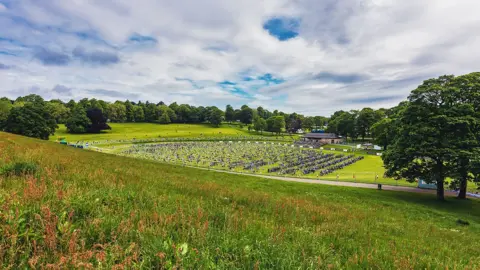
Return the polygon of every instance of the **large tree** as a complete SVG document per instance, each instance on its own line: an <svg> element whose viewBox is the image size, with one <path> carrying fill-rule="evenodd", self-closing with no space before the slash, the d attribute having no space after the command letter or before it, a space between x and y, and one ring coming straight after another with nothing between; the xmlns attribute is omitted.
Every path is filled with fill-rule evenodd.
<svg viewBox="0 0 480 270"><path fill-rule="evenodd" d="M144 112L144 117L146 122L154 122L158 119L157 114L157 112L158 108L156 104L147 102L145 105Z"/></svg>
<svg viewBox="0 0 480 270"><path fill-rule="evenodd" d="M70 110L62 103L54 101L51 101L46 103L46 107L47 109L55 119L57 123L61 124L65 123L68 118L70 114Z"/></svg>
<svg viewBox="0 0 480 270"><path fill-rule="evenodd" d="M452 178L453 185L460 188L459 198L464 199L466 195L468 181L477 180L480 174L480 162L477 157L480 152L480 116L479 112L480 104L480 73L473 73L455 78L454 76L442 76L436 79L427 80L409 95L409 103L403 105L404 109L400 111L400 116L393 124L397 130L394 142L383 155L388 174L397 177L404 177L410 180L418 178L437 184L437 196L439 200L444 200L444 184L446 177ZM391 111L387 115L392 115Z"/></svg>
<svg viewBox="0 0 480 270"><path fill-rule="evenodd" d="M449 175L453 180L452 186L459 189L458 199L466 199L467 188L468 182L477 179L480 173L480 164L477 157L480 153L480 148L477 137L472 131L470 127L479 125L478 119L466 116L455 117L450 121L453 126L452 141L452 145L456 150L451 161L449 163L451 170Z"/></svg>
<svg viewBox="0 0 480 270"><path fill-rule="evenodd" d="M143 107L141 106L136 105L133 107L134 121L135 122L143 122L145 121L145 117Z"/></svg>
<svg viewBox="0 0 480 270"><path fill-rule="evenodd" d="M288 132L294 133L298 131L298 130L302 128L303 120L304 119L303 115L300 115L296 113L291 113L293 114L286 114L284 115L285 123L285 127Z"/></svg>
<svg viewBox="0 0 480 270"><path fill-rule="evenodd" d="M224 118L224 112L216 107L211 107L210 110L208 118L208 120L213 126L218 127L219 127L221 123Z"/></svg>
<svg viewBox="0 0 480 270"><path fill-rule="evenodd" d="M10 100L7 100L4 99L0 100L0 130L2 130L10 113L10 111L13 107L13 106Z"/></svg>
<svg viewBox="0 0 480 270"><path fill-rule="evenodd" d="M384 150L386 150L389 144L390 144L394 137L395 128L393 120L390 118L385 118L375 123L371 128L371 130L374 135L374 142L379 145L383 147Z"/></svg>
<svg viewBox="0 0 480 270"><path fill-rule="evenodd" d="M128 100L124 102L125 107L126 111L126 121L129 122L135 122L135 110L134 112L135 107L133 103Z"/></svg>
<svg viewBox="0 0 480 270"><path fill-rule="evenodd" d="M73 111L74 107L75 109L76 103L74 100L71 100L65 104L67 108L71 111Z"/></svg>
<svg viewBox="0 0 480 270"><path fill-rule="evenodd" d="M253 128L258 132L262 132L267 129L267 124L266 120L260 117L261 116L255 116L253 122Z"/></svg>
<svg viewBox="0 0 480 270"><path fill-rule="evenodd" d="M399 116L401 112L405 109L409 102L402 102L398 105L388 110L380 109L375 112L377 117L376 116L377 122L372 125L371 129L371 133L373 137L374 142L379 145L383 147L384 151L392 143L395 136L396 132L398 132L397 124L395 123Z"/></svg>
<svg viewBox="0 0 480 270"><path fill-rule="evenodd" d="M42 98L41 100L36 98L31 102L26 102L24 106L12 108L4 125L4 130L8 132L41 139L48 140L49 136L54 134L57 127L56 121L49 111L46 107Z"/></svg>
<svg viewBox="0 0 480 270"><path fill-rule="evenodd" d="M285 127L285 119L283 116L279 115L275 116L273 116L268 119L267 120L267 130L273 133L275 133L280 134Z"/></svg>
<svg viewBox="0 0 480 270"><path fill-rule="evenodd" d="M398 129L393 143L382 156L386 167L386 175L398 178L404 178L411 182L419 178L437 185L437 200L444 200L444 183L446 178L450 173L449 163L456 152L452 144L454 139L452 135L455 125L449 111L453 105L452 94L449 85L454 76L443 76L436 79L431 79L426 81L411 93L408 99L409 103L396 122Z"/></svg>
<svg viewBox="0 0 480 270"><path fill-rule="evenodd" d="M115 103L107 105L107 111L108 119L112 122L123 122L127 121L127 113L126 106L124 103L120 102L115 102Z"/></svg>
<svg viewBox="0 0 480 270"><path fill-rule="evenodd" d="M314 118L312 117L305 117L303 123L302 122L302 127L307 130L312 130L312 129L315 124Z"/></svg>
<svg viewBox="0 0 480 270"><path fill-rule="evenodd" d="M82 105L77 105L72 113L71 117L67 120L66 125L68 133L98 133L103 130L110 129L112 128L107 124L107 119L100 108L92 108L85 110Z"/></svg>
<svg viewBox="0 0 480 270"><path fill-rule="evenodd" d="M256 110L257 114L260 118L267 119L266 116L266 112L263 107L259 106Z"/></svg>
<svg viewBox="0 0 480 270"><path fill-rule="evenodd" d="M86 111L87 115L91 122L91 126L87 129L87 132L92 133L98 133L102 131L103 130L111 129L111 128L107 123L107 119L102 110L97 108L93 108Z"/></svg>
<svg viewBox="0 0 480 270"><path fill-rule="evenodd" d="M450 123L453 127L452 140L452 146L456 149L454 157L450 163L453 167L450 177L454 179L454 183L459 189L458 199L466 199L467 186L469 181L478 180L480 173L480 161L478 157L480 153L480 73L477 72L457 77L450 82L448 90L452 92L453 106L449 109Z"/></svg>
<svg viewBox="0 0 480 270"><path fill-rule="evenodd" d="M226 108L225 115L225 119L227 122L231 122L234 121L235 113L235 112L232 106L231 105L227 105Z"/></svg>
<svg viewBox="0 0 480 270"><path fill-rule="evenodd" d="M321 128L328 122L328 118L321 116L315 116L314 119L314 126L317 128Z"/></svg>
<svg viewBox="0 0 480 270"><path fill-rule="evenodd" d="M91 120L87 117L86 110L81 106L76 106L73 110L70 117L67 120L65 124L66 128L67 128L67 132L75 134L86 133L88 129L91 125L92 124Z"/></svg>
<svg viewBox="0 0 480 270"><path fill-rule="evenodd" d="M248 105L243 105L239 113L239 119L243 124L247 124L247 125L252 123L254 114L252 109L247 106Z"/></svg>
<svg viewBox="0 0 480 270"><path fill-rule="evenodd" d="M359 134L362 138L363 142L365 138L369 133L372 126L376 121L377 116L374 110L370 108L365 108L360 111L356 120L356 129Z"/></svg>
<svg viewBox="0 0 480 270"><path fill-rule="evenodd" d="M40 96L36 94L31 94L26 96L18 98L17 100L21 99L23 102L28 103L26 102L35 103L43 103L44 101L44 99Z"/></svg>
<svg viewBox="0 0 480 270"><path fill-rule="evenodd" d="M167 113L166 111L162 113L158 120L158 123L163 124L167 124L171 123L171 120L168 114L168 111Z"/></svg>
<svg viewBox="0 0 480 270"><path fill-rule="evenodd" d="M176 121L180 123L185 123L190 122L191 114L192 111L191 106L190 106L186 104L181 104L177 109L175 112L176 114Z"/></svg>
<svg viewBox="0 0 480 270"><path fill-rule="evenodd" d="M175 118L176 120L176 115L174 111L172 109L165 105L159 105L157 111L157 118L156 122L163 124L167 124L172 122Z"/></svg>
<svg viewBox="0 0 480 270"><path fill-rule="evenodd" d="M356 111L347 112L343 111L335 112L330 121L327 128L327 132L336 133L343 136L347 139L349 138L347 137L356 138L357 134L355 126L356 120Z"/></svg>

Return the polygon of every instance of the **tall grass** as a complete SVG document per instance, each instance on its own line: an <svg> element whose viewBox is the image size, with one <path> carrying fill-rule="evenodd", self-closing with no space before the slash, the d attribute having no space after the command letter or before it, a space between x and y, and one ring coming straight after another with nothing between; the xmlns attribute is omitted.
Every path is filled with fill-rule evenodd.
<svg viewBox="0 0 480 270"><path fill-rule="evenodd" d="M27 268L96 268L129 269L134 268L241 269L325 269L330 268L367 269L447 269L480 269L480 202L473 200L462 202L451 199L445 203L437 203L432 195L400 193L292 183L205 171L75 149L57 144L0 133L0 167L23 162L37 165L36 173L0 175L0 268L22 269ZM468 226L457 224L459 219L469 222Z"/></svg>

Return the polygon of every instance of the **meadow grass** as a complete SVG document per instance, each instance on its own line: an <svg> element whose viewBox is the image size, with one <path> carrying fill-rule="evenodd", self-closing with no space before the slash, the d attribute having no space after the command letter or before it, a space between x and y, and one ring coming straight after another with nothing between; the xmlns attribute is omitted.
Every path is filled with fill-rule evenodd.
<svg viewBox="0 0 480 270"><path fill-rule="evenodd" d="M240 269L475 269L480 268L480 202L476 200L459 201L450 197L443 203L435 201L435 195L383 191L293 183L201 170L94 152L0 132L0 168L11 168L13 164L33 164L34 170L26 170L21 174L0 174L0 268L52 268L57 269L84 268L133 269L137 268Z"/></svg>

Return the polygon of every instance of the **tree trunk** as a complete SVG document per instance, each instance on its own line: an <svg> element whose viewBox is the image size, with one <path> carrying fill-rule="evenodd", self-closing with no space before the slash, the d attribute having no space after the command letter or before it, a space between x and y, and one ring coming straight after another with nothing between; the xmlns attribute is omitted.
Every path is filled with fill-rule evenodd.
<svg viewBox="0 0 480 270"><path fill-rule="evenodd" d="M442 160L436 160L436 164L437 170L436 175L437 195L437 200L442 201L446 200L445 199L444 192L444 183L445 179L444 172L444 165Z"/></svg>
<svg viewBox="0 0 480 270"><path fill-rule="evenodd" d="M442 201L446 200L445 199L444 194L444 179L440 179L440 177L437 181L436 186L437 184L437 200Z"/></svg>
<svg viewBox="0 0 480 270"><path fill-rule="evenodd" d="M457 198L460 199L466 199L467 188L468 182L468 177L469 173L468 169L469 165L469 160L462 158L460 161L460 165L461 165L459 169L460 171L460 188L459 193Z"/></svg>
<svg viewBox="0 0 480 270"><path fill-rule="evenodd" d="M466 199L467 188L468 182L468 173L467 169L468 163L469 162L465 161L461 164L463 165L461 169L460 176L461 174L460 182L460 186L459 193L457 198L460 199Z"/></svg>
<svg viewBox="0 0 480 270"><path fill-rule="evenodd" d="M468 182L466 177L462 177L460 184L460 188L459 193L457 198L460 199L466 199L467 185Z"/></svg>

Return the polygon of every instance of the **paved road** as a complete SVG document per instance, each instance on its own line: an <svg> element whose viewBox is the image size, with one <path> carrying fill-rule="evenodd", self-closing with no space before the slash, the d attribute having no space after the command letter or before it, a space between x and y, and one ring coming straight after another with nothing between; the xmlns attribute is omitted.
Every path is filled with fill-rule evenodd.
<svg viewBox="0 0 480 270"><path fill-rule="evenodd" d="M348 182L334 181L328 180L322 180L299 178L285 177L254 174L235 172L220 170L209 169L207 168L191 167L199 169L226 173L240 175L244 175L284 181L306 183L327 185L336 186L356 187L361 188L377 189L379 185L375 184L362 183ZM421 189L416 187L396 186L386 185L382 184L382 189L384 190L397 191L434 194L437 192L435 190ZM453 191L447 191L446 189L445 194L447 196L457 196L457 193Z"/></svg>

